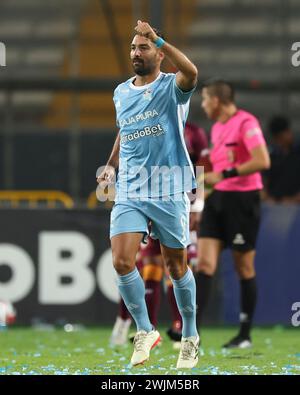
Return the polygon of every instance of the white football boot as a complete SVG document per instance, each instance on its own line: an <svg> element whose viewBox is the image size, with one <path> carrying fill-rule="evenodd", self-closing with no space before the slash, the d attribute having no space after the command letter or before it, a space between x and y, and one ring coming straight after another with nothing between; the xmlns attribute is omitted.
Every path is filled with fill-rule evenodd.
<svg viewBox="0 0 300 395"><path fill-rule="evenodd" d="M198 357L199 341L200 343L199 336L198 337L193 336L186 338L182 337L181 343L181 347L176 367L179 369L185 368L189 368L190 369L196 366L198 362Z"/></svg>
<svg viewBox="0 0 300 395"><path fill-rule="evenodd" d="M161 340L159 332L155 330L148 332L142 330L137 332L134 338L133 345L134 343L134 351L131 360L131 364L134 366L142 364L149 359L151 349L158 345Z"/></svg>

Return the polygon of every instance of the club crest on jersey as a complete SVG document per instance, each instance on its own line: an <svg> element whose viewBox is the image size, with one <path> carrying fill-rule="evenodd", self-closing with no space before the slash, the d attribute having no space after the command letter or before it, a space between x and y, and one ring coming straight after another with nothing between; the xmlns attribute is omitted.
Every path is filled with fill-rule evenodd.
<svg viewBox="0 0 300 395"><path fill-rule="evenodd" d="M145 90L143 94L143 99L146 100L151 101L152 97L152 90L149 88Z"/></svg>

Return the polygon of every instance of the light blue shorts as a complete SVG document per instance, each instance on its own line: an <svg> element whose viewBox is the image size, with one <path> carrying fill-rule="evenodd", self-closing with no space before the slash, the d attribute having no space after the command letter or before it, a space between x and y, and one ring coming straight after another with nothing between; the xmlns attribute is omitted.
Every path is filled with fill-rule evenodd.
<svg viewBox="0 0 300 395"><path fill-rule="evenodd" d="M116 202L111 212L110 233L110 238L121 233L131 233L135 232L140 233L149 234L148 224L151 220L151 237L159 240L164 245L170 248L184 248L190 244L189 235L189 221L190 203L187 194L184 192L179 195L170 196L166 202L161 198L142 200L128 200L124 202Z"/></svg>

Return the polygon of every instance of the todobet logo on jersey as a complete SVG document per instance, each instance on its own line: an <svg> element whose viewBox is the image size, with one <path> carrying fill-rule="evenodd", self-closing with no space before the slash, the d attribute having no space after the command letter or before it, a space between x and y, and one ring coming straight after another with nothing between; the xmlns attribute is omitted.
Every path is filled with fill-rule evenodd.
<svg viewBox="0 0 300 395"><path fill-rule="evenodd" d="M125 142L136 140L143 137L150 136L156 137L161 135L165 133L163 128L162 128L160 124L156 124L158 125L150 127L147 126L145 127L141 130L137 130L133 133L129 133L129 134L122 137L121 139L121 143L127 143Z"/></svg>

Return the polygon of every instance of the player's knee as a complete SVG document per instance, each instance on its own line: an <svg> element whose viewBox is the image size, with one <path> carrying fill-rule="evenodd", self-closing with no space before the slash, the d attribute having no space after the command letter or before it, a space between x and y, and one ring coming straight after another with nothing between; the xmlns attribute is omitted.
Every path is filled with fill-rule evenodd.
<svg viewBox="0 0 300 395"><path fill-rule="evenodd" d="M197 272L201 272L207 275L212 275L214 274L216 269L216 265L212 260L208 259L205 257L199 257L197 268Z"/></svg>
<svg viewBox="0 0 300 395"><path fill-rule="evenodd" d="M255 272L254 265L239 265L235 267L240 278L241 279L250 279L254 277L255 276Z"/></svg>
<svg viewBox="0 0 300 395"><path fill-rule="evenodd" d="M167 259L166 258L165 263L170 274L171 278L176 279L174 280L181 278L184 274L186 270L186 267L176 260L171 259Z"/></svg>
<svg viewBox="0 0 300 395"><path fill-rule="evenodd" d="M135 263L131 262L130 258L121 255L115 254L117 255L113 255L113 265L116 271L119 275L124 275L129 273L132 271L134 264Z"/></svg>

